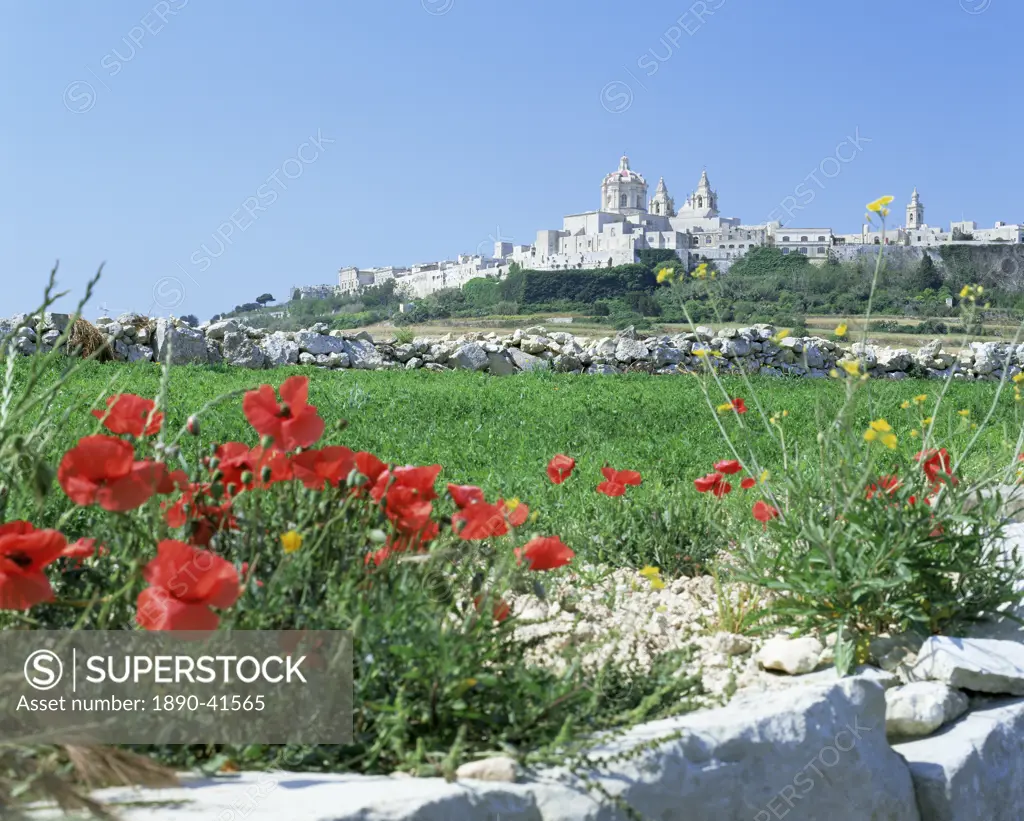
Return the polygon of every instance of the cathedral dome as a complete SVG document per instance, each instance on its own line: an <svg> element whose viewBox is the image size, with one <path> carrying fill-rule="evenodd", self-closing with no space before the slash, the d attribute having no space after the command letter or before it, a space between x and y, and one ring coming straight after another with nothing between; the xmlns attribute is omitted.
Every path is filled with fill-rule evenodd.
<svg viewBox="0 0 1024 821"><path fill-rule="evenodd" d="M619 168L605 177L605 183L620 182L633 182L646 185L646 181L643 176L630 169L628 156L623 155L620 160Z"/></svg>

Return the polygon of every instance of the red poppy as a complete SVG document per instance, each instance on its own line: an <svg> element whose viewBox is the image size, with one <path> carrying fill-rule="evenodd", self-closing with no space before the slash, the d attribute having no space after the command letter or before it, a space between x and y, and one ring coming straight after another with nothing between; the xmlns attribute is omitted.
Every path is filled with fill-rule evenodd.
<svg viewBox="0 0 1024 821"><path fill-rule="evenodd" d="M529 508L526 504L516 501L511 501L507 502L503 499L499 499L497 505L504 509L506 518L509 524L513 527L518 527L525 523L529 516Z"/></svg>
<svg viewBox="0 0 1024 821"><path fill-rule="evenodd" d="M730 460L723 460L715 463L714 470L719 473L727 475L738 473L742 468L741 464L737 460L734 459Z"/></svg>
<svg viewBox="0 0 1024 821"><path fill-rule="evenodd" d="M694 480L695 487L700 493L705 493L713 490L723 481L724 477L721 473L715 472Z"/></svg>
<svg viewBox="0 0 1024 821"><path fill-rule="evenodd" d="M521 563L524 558L529 562L529 570L540 571L555 569L567 565L576 554L556 536L549 537L537 537L531 540L524 546L515 550L515 554Z"/></svg>
<svg viewBox="0 0 1024 821"><path fill-rule="evenodd" d="M742 479L741 484L741 488L745 490L753 488L757 483L756 479L752 477L747 477Z"/></svg>
<svg viewBox="0 0 1024 821"><path fill-rule="evenodd" d="M470 505L452 516L453 532L462 539L471 540L478 540L505 535L509 532L505 505L478 502Z"/></svg>
<svg viewBox="0 0 1024 821"><path fill-rule="evenodd" d="M155 411L155 401L132 394L119 394L106 398L107 410L93 410L92 415L99 419L108 430L116 434L128 434L135 437L153 435L160 431L163 420L163 414Z"/></svg>
<svg viewBox="0 0 1024 821"><path fill-rule="evenodd" d="M122 512L140 507L156 493L170 492L183 476L180 472L169 473L162 463L147 461L134 461L134 450L128 442L110 436L97 435L81 438L77 446L66 453L58 469L58 482L72 501L81 506L96 504L109 511Z"/></svg>
<svg viewBox="0 0 1024 821"><path fill-rule="evenodd" d="M355 454L349 448L341 446L332 446L314 450L310 450L294 455L291 460L294 477L302 482L307 488L322 490L326 481L331 487L337 487L346 480L355 466Z"/></svg>
<svg viewBox="0 0 1024 821"><path fill-rule="evenodd" d="M95 538L81 538L69 545L63 550L61 556L64 558L69 558L78 560L93 557L96 553Z"/></svg>
<svg viewBox="0 0 1024 821"><path fill-rule="evenodd" d="M385 546L388 552L412 552L423 553L427 551L429 543L439 535L439 526L436 521L429 520L419 531L393 534L388 539Z"/></svg>
<svg viewBox="0 0 1024 821"><path fill-rule="evenodd" d="M253 449L247 444L240 442L227 442L218 446L215 453L217 461L217 469L221 474L221 482L226 489L233 486L236 493L252 487L255 476L255 462L253 456ZM247 472L254 476L248 484L243 482L242 475Z"/></svg>
<svg viewBox="0 0 1024 821"><path fill-rule="evenodd" d="M27 610L35 605L53 599L53 592L43 568L60 558L66 548L66 538L60 532L53 530L38 530L30 523L22 520L0 525L0 610Z"/></svg>
<svg viewBox="0 0 1024 821"><path fill-rule="evenodd" d="M399 532L405 534L414 534L423 530L431 519L433 511L432 502L421 498L413 488L399 485L389 489L385 505L385 513Z"/></svg>
<svg viewBox="0 0 1024 821"><path fill-rule="evenodd" d="M291 459L285 452L271 448L254 447L250 452L249 461L252 465L254 477L253 487L266 488L276 483L290 480L294 478L294 470Z"/></svg>
<svg viewBox="0 0 1024 821"><path fill-rule="evenodd" d="M741 398L733 398L730 403L737 414L742 414L747 412L747 408L743 399Z"/></svg>
<svg viewBox="0 0 1024 821"><path fill-rule="evenodd" d="M570 477L576 465L575 459L563 454L556 454L549 462L547 466L547 474L551 482L555 484L560 484Z"/></svg>
<svg viewBox="0 0 1024 821"><path fill-rule="evenodd" d="M143 570L143 577L151 585L140 593L137 602L137 623L146 630L213 630L219 625L219 618L210 608L224 609L234 605L240 593L241 586L237 569L229 562L214 554L174 540L164 540L158 544L156 557Z"/></svg>
<svg viewBox="0 0 1024 821"><path fill-rule="evenodd" d="M315 407L307 404L309 377L301 376L292 376L283 383L279 390L282 402L278 404L273 388L269 385L263 385L256 390L247 392L243 399L243 409L248 421L261 436L269 436L273 441L273 447L282 451L292 451L298 448L311 447L324 433L324 422L319 416Z"/></svg>
<svg viewBox="0 0 1024 821"><path fill-rule="evenodd" d="M511 608L501 597L494 601L492 609L492 614L495 621L502 622L508 618L511 613ZM480 612L484 602L484 597L482 594L474 597L473 602L475 609Z"/></svg>
<svg viewBox="0 0 1024 821"><path fill-rule="evenodd" d="M873 483L866 488L866 497L869 501L878 493L884 491L892 496L902 484L895 474L885 475L880 477L877 485Z"/></svg>
<svg viewBox="0 0 1024 821"><path fill-rule="evenodd" d="M189 526L189 541L196 545L204 547L208 546L215 535L220 531L237 528L237 521L232 511L232 503L230 498L215 499L208 484L189 485L178 500L165 508L165 520L169 527L174 528Z"/></svg>
<svg viewBox="0 0 1024 821"><path fill-rule="evenodd" d="M763 523L766 528L768 521L780 515L778 509L762 500L758 500L754 505L752 511L753 517L758 521Z"/></svg>
<svg viewBox="0 0 1024 821"><path fill-rule="evenodd" d="M484 493L479 487L468 485L462 485L448 484L447 487L450 494L457 507L461 509L471 504L485 501Z"/></svg>
<svg viewBox="0 0 1024 821"><path fill-rule="evenodd" d="M728 482L724 481L720 481L711 491L714 496L721 498L732 491L732 485Z"/></svg>
<svg viewBox="0 0 1024 821"><path fill-rule="evenodd" d="M353 489L353 493L360 494L368 490L372 491L381 475L389 470L387 465L371 453L365 452L356 452L355 457L357 471L369 480L364 484Z"/></svg>
<svg viewBox="0 0 1024 821"><path fill-rule="evenodd" d="M375 551L367 553L364 559L364 564L368 566L371 562L376 566L381 566L391 554L392 550L387 546L385 546Z"/></svg>
<svg viewBox="0 0 1024 821"><path fill-rule="evenodd" d="M604 467L601 472L606 479L597 486L597 491L611 497L616 497L624 495L627 485L640 485L642 481L641 476L637 471L627 470L615 470L609 467Z"/></svg>
<svg viewBox="0 0 1024 821"><path fill-rule="evenodd" d="M951 460L946 448L937 450L933 449L916 453L914 458L921 463L921 467L929 481L933 485L933 489L938 490L937 486L947 480L954 486L958 484L958 479L951 474Z"/></svg>
<svg viewBox="0 0 1024 821"><path fill-rule="evenodd" d="M394 487L403 487L412 491L418 498L430 501L438 497L435 488L437 477L442 469L441 465L436 464L431 466L421 467L409 466L393 468L380 473L371 492L371 496L378 501Z"/></svg>

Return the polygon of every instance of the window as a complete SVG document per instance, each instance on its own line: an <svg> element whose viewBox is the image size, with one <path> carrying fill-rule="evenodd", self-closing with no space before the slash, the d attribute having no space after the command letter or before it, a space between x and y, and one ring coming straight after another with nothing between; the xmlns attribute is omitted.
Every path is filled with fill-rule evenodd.
<svg viewBox="0 0 1024 821"><path fill-rule="evenodd" d="M874 244L879 245L880 243L879 237L878 239L877 236L874 240Z"/></svg>
<svg viewBox="0 0 1024 821"><path fill-rule="evenodd" d="M731 249L734 249L735 247L735 245L730 243L728 247Z"/></svg>
<svg viewBox="0 0 1024 821"><path fill-rule="evenodd" d="M620 198L620 207L626 207L627 203L627 195L621 193Z"/></svg>
<svg viewBox="0 0 1024 821"><path fill-rule="evenodd" d="M725 249L726 246L724 244L720 244L719 247L721 249Z"/></svg>
<svg viewBox="0 0 1024 821"><path fill-rule="evenodd" d="M710 236L706 237L705 238L705 243L706 245L710 245L712 240Z"/></svg>
<svg viewBox="0 0 1024 821"><path fill-rule="evenodd" d="M804 247L800 247L802 248L799 248L799 253L803 255L809 255L808 248Z"/></svg>
<svg viewBox="0 0 1024 821"><path fill-rule="evenodd" d="M825 242L826 240L825 236L819 236L818 238L818 242Z"/></svg>
<svg viewBox="0 0 1024 821"><path fill-rule="evenodd" d="M790 237L788 236L783 236L782 239L783 242L790 242Z"/></svg>
<svg viewBox="0 0 1024 821"><path fill-rule="evenodd" d="M801 236L801 242L806 242L808 241L808 237L806 236Z"/></svg>
<svg viewBox="0 0 1024 821"><path fill-rule="evenodd" d="M819 246L817 249L817 254L821 255L825 255L826 253L826 248L823 246Z"/></svg>
<svg viewBox="0 0 1024 821"><path fill-rule="evenodd" d="M791 249L787 248L783 248L782 251L783 255L789 255Z"/></svg>
<svg viewBox="0 0 1024 821"><path fill-rule="evenodd" d="M702 196L698 196L697 201L697 207L702 209L703 205L703 198Z"/></svg>

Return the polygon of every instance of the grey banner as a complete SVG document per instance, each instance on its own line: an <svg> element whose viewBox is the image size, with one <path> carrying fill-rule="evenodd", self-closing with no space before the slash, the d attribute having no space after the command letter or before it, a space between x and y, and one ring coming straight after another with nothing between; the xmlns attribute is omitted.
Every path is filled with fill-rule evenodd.
<svg viewBox="0 0 1024 821"><path fill-rule="evenodd" d="M157 744L344 744L352 741L353 673L351 634L339 631L216 631L208 633L123 631L60 631L0 630L0 739L7 744L50 743Z"/></svg>

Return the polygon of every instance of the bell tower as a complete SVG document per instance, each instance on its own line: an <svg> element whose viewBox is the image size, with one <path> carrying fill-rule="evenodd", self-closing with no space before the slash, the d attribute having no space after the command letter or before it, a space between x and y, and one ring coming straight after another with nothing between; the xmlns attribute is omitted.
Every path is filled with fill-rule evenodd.
<svg viewBox="0 0 1024 821"><path fill-rule="evenodd" d="M912 194L911 201L907 206L906 215L906 229L918 229L924 222L924 206L920 201L918 192L915 186Z"/></svg>

